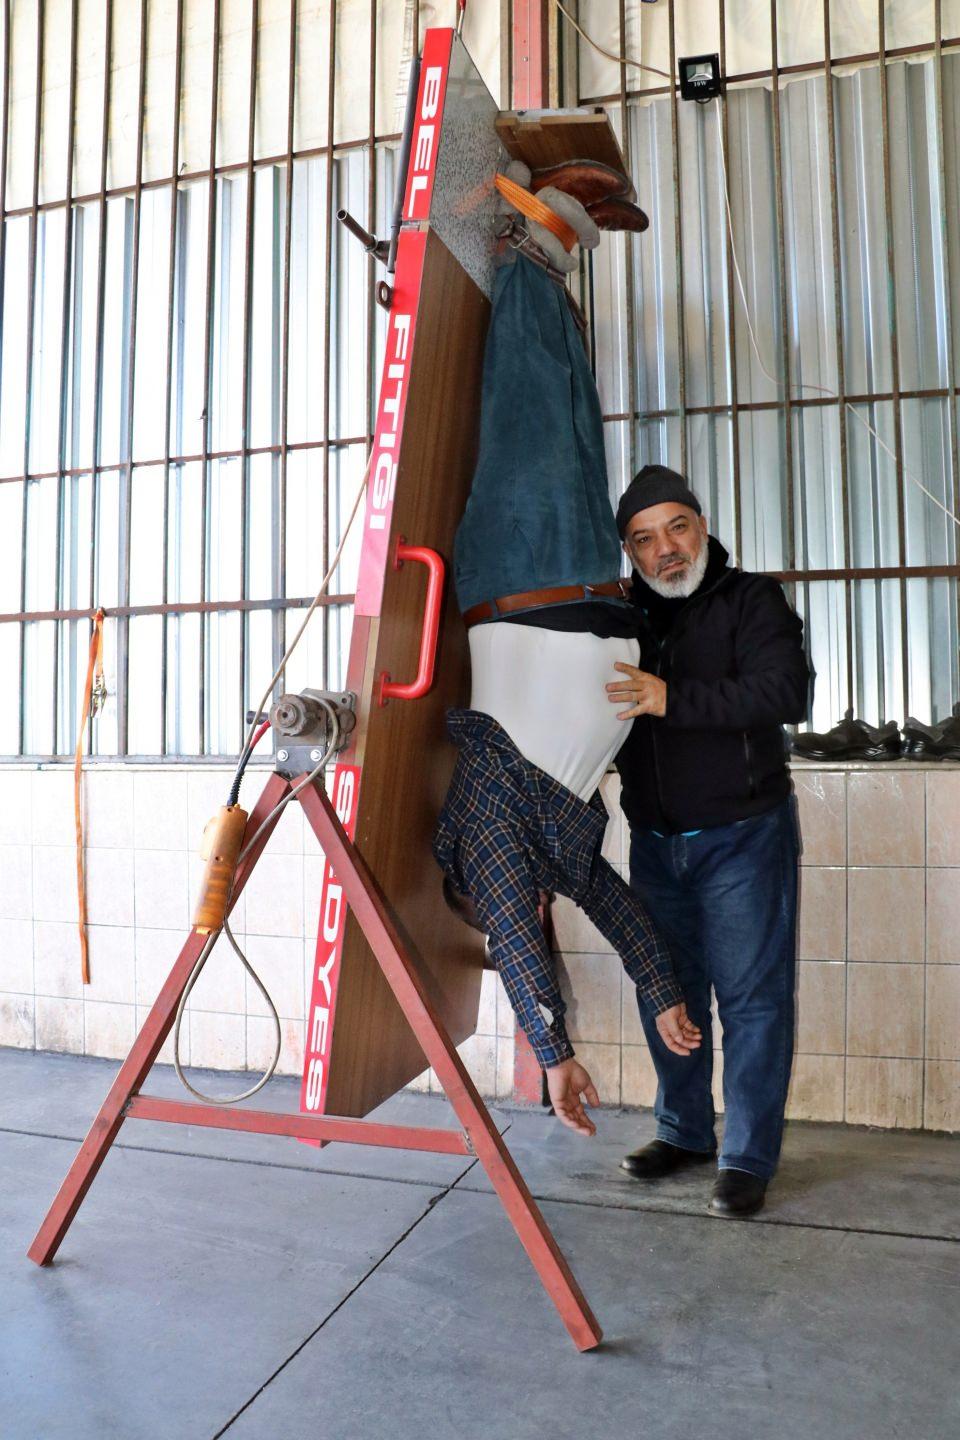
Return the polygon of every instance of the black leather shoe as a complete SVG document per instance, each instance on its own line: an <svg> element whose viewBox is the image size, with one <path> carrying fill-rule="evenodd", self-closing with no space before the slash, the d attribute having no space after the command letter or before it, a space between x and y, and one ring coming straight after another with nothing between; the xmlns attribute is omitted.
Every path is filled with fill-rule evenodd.
<svg viewBox="0 0 960 1440"><path fill-rule="evenodd" d="M912 717L908 717L903 726L903 754L913 759L930 760L955 760L960 758L960 704L957 704L949 719L927 726Z"/></svg>
<svg viewBox="0 0 960 1440"><path fill-rule="evenodd" d="M875 728L855 718L849 709L843 720L826 733L804 732L793 737L791 748L795 754L804 758L822 761L837 760L862 760L881 761L898 759L901 755L901 739L898 726L892 721Z"/></svg>
<svg viewBox="0 0 960 1440"><path fill-rule="evenodd" d="M708 1162L714 1159L714 1152L700 1152L687 1150L658 1139L624 1157L619 1166L634 1178L649 1180L658 1179L685 1167Z"/></svg>
<svg viewBox="0 0 960 1440"><path fill-rule="evenodd" d="M767 1182L751 1173L731 1168L720 1171L714 1185L709 1207L712 1213L729 1218L745 1218L758 1212L764 1205Z"/></svg>
<svg viewBox="0 0 960 1440"><path fill-rule="evenodd" d="M940 737L942 726L938 725L927 726L914 717L907 717L902 730L904 756L913 759L924 759L937 758L930 753L932 748Z"/></svg>

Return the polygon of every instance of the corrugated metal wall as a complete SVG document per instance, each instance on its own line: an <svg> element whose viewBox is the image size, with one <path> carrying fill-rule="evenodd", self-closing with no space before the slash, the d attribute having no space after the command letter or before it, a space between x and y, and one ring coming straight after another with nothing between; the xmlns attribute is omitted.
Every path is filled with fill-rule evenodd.
<svg viewBox="0 0 960 1440"><path fill-rule="evenodd" d="M876 60L833 74L832 117L824 72L730 87L725 101L730 200L735 241L759 362L733 272L724 206L720 104L674 103L669 93L629 100L626 148L651 229L636 240L606 239L591 261L597 371L608 431L612 487L618 493L638 465L655 459L686 470L704 500L712 527L744 567L791 574L791 593L805 620L817 679L811 722L819 730L835 723L849 703L866 719L943 716L958 695L956 575L928 572L957 566L957 526L933 501L957 510L955 364L960 307L960 158L960 54L886 61L886 96ZM620 127L622 106L608 106ZM626 322L631 290L635 323ZM862 422L875 428L891 455Z"/></svg>

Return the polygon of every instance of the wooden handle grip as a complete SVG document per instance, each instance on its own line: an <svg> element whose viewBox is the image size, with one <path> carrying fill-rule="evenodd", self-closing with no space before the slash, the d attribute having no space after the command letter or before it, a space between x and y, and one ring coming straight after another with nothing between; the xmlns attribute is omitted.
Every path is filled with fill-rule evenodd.
<svg viewBox="0 0 960 1440"><path fill-rule="evenodd" d="M220 929L224 921L235 869L242 843L248 817L247 813L237 805L221 808L205 828L201 854L207 861L199 898L195 909L193 924L199 934L209 934Z"/></svg>

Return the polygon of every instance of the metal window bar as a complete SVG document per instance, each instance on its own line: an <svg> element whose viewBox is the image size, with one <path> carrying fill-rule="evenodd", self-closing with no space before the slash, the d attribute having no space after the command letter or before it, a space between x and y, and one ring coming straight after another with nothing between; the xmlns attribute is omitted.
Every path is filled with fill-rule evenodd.
<svg viewBox="0 0 960 1440"><path fill-rule="evenodd" d="M247 599L249 584L249 518L251 411L252 311L253 289L255 197L255 173L254 169L259 25L259 0L251 0L250 23L250 52L244 250L244 286L242 339L241 504L241 560L240 564L241 598ZM247 708L249 648L249 611L241 614L238 715L242 720Z"/></svg>
<svg viewBox="0 0 960 1440"><path fill-rule="evenodd" d="M279 446L277 452L279 472L278 527L279 534L278 583L279 594L285 595L287 587L288 467L290 448L288 428L289 392L290 314L296 79L298 27L299 23L298 0L291 0L288 64L287 115L284 204L284 239L282 293ZM273 639L274 650L273 661L275 669L285 651L287 641L286 610L279 610L276 616Z"/></svg>
<svg viewBox="0 0 960 1440"><path fill-rule="evenodd" d="M370 139L366 134L359 138L338 141L332 148L335 156L367 148ZM217 164L213 169L217 179L245 173L247 168L247 159ZM295 149L293 153L296 160L326 157L330 147L325 143L321 145ZM258 157L253 164L256 170L284 165L287 151L272 155ZM135 182L105 188L106 198L132 197L136 188ZM181 185L207 180L211 172L208 166L199 171L183 171L178 178ZM144 193L164 188L170 184L170 176L165 176L143 181L141 188ZM31 204L3 210L4 218L9 219L29 217L34 212ZM37 207L38 213L42 214L65 207L65 200L61 198L40 202ZM73 198L73 205L81 205L100 200L100 189L93 192L77 194ZM401 132L385 132L376 136L376 146L398 142L402 139ZM960 38L955 43L960 46Z"/></svg>
<svg viewBox="0 0 960 1440"><path fill-rule="evenodd" d="M121 607L129 604L131 580L131 530L133 515L133 457L137 331L145 110L145 95L148 37L148 0L141 0L138 45L138 83L135 187L133 197L130 255L130 274L123 451L121 455L121 524L120 545L122 560L119 594ZM117 678L118 754L127 754L129 735L129 698L130 630L129 617L120 615L117 626Z"/></svg>
<svg viewBox="0 0 960 1440"><path fill-rule="evenodd" d="M948 386L899 390L900 400L948 398L952 392ZM893 401L893 391L871 391L846 394L845 398L850 405L862 405ZM685 412L688 416L727 415L731 406L725 402L712 404L688 405ZM836 406L835 396L795 396L792 403L792 409ZM633 418L644 420L679 417L682 412L677 406L633 411ZM740 400L738 408L742 413L775 411L783 407L781 400L755 401ZM603 413L604 422L626 421L631 418L630 411ZM3 477L16 480L20 476Z"/></svg>
<svg viewBox="0 0 960 1440"><path fill-rule="evenodd" d="M168 603L170 554L169 541L170 480L174 358L174 330L177 275L177 242L179 215L179 183L182 64L184 0L177 0L176 19L173 124L170 191L170 214L168 250L166 355L166 380L164 396L163 513L161 595L164 606ZM168 718L169 640L168 612L164 611L161 618L160 733L160 753L165 755L168 750L167 722Z"/></svg>
<svg viewBox="0 0 960 1440"><path fill-rule="evenodd" d="M333 437L327 442L321 439L289 442L287 449L292 452L305 450L322 449L325 443L335 450L368 443L368 435ZM97 471L117 470L118 462L114 461L92 466L63 467L63 475L69 477L87 476ZM202 462L202 452L184 453L171 453L169 459L170 465L177 465ZM278 455L282 448L280 441L266 445L248 447L249 456ZM240 459L243 451L239 449L214 449L209 452L209 459ZM135 469L163 466L166 462L164 455L133 462ZM34 480L56 478L60 472L55 469L48 471L37 470L29 472L27 478ZM931 390L920 392L903 392L904 398L929 397L948 393L944 391ZM0 477L0 484L19 484L25 477L19 473Z"/></svg>
<svg viewBox="0 0 960 1440"><path fill-rule="evenodd" d="M34 138L27 287L27 318L25 351L23 461L24 477L29 474L30 460L32 407L32 383L34 368L34 334L36 305L39 183L43 85L44 0L39 0L37 9L36 92L34 115ZM26 610L28 571L27 541L30 499L28 479L24 478L21 511L21 610ZM20 628L18 672L21 701L25 695L27 666L27 628L23 624ZM19 748L23 751L25 744L26 711L21 702L19 721ZM9 106L9 92L4 101Z"/></svg>
<svg viewBox="0 0 960 1440"><path fill-rule="evenodd" d="M632 412L638 408L637 388L636 339L634 266L636 253L632 232L626 230L622 237L623 249L627 380L626 395L628 408ZM626 97L626 64L619 66L620 82L620 127L625 168L629 176L631 172L631 148L630 117ZM627 474L632 476L636 469L636 425L627 425ZM618 14L620 53L625 56L628 50L625 0L619 0Z"/></svg>
<svg viewBox="0 0 960 1440"><path fill-rule="evenodd" d="M204 356L201 476L201 534L199 592L202 599L208 599L209 506L212 397L213 297L217 204L216 148L219 88L220 17L221 11L220 0L214 0L212 19L212 54L209 140L207 182L207 237L204 306ZM199 749L202 754L207 750L208 723L207 708L207 626L200 623L198 692Z"/></svg>
<svg viewBox="0 0 960 1440"><path fill-rule="evenodd" d="M883 165L884 217L887 269L893 403L894 444L896 483L898 555L900 566L906 568L906 531L899 351L892 199L888 86L886 42L886 0L878 0L880 104ZM906 578L902 574L899 579L903 714L910 714L909 691L910 686Z"/></svg>
<svg viewBox="0 0 960 1440"><path fill-rule="evenodd" d="M367 229L372 234L376 231L377 181L375 137L376 123L377 30L378 8L377 0L370 0L369 20L370 30L370 59L368 76L369 96L368 124ZM366 339L366 360L368 373L372 381L375 344L375 274L377 262L372 254L367 257ZM368 383L365 388L365 422L368 445L373 442L375 393L373 383Z"/></svg>
<svg viewBox="0 0 960 1440"><path fill-rule="evenodd" d="M93 379L93 423L91 443L90 582L91 603L95 607L98 602L99 582L100 534L99 518L102 424L107 215L107 170L109 147L109 123L111 95L113 16L113 0L106 0L104 18L105 29L99 200L98 213L98 248L95 323L96 328ZM88 718L88 752L93 755L95 747L94 716Z"/></svg>
<svg viewBox="0 0 960 1440"><path fill-rule="evenodd" d="M733 517L735 558L740 562L743 546L739 417L740 411L738 383L736 339L736 313L737 299L732 249L729 236L724 226L725 279L726 287L728 371L731 457L733 490ZM727 65L725 0L719 0L719 36L721 73L725 74ZM721 106L722 145L726 156L730 154L729 111L725 94L719 102Z"/></svg>
<svg viewBox="0 0 960 1440"><path fill-rule="evenodd" d="M322 430L325 441L322 452L322 482L321 568L324 575L329 567L330 546L330 453L329 448L331 395L330 372L331 354L333 251L333 218L335 92L335 69L337 26L337 0L330 0L330 14L328 38L327 103L327 136L324 221L325 253L323 344ZM329 672L329 628L324 622L321 632L321 663L324 676Z"/></svg>
<svg viewBox="0 0 960 1440"><path fill-rule="evenodd" d="M671 139L674 206L674 232L676 259L677 347L679 415L680 421L680 471L687 473L687 436L688 412L687 403L685 297L681 210L682 187L680 157L678 96L676 81L677 62L674 0L669 0L668 16L669 44ZM631 364L635 362L631 352Z"/></svg>
<svg viewBox="0 0 960 1440"><path fill-rule="evenodd" d="M834 81L831 36L830 0L823 0L824 52L824 76L828 142L831 234L834 276L834 317L836 344L839 446L841 490L843 559L844 567L851 566L850 500L847 413L843 279L841 252ZM846 709L853 710L855 703L853 605L852 580L845 578L844 585Z"/></svg>
<svg viewBox="0 0 960 1440"><path fill-rule="evenodd" d="M63 606L64 568L63 564L64 474L66 460L67 406L70 377L68 351L71 317L71 280L73 260L73 239L75 219L70 201L73 185L73 159L78 21L78 0L71 0L69 51L68 108L65 151L67 204L64 220L64 252L60 338L60 382L57 453L56 544L56 565L55 592L57 609ZM60 701L59 686L61 666L66 664L63 655L65 636L64 626L58 624L55 631L54 660L51 692L53 749L58 750ZM69 730L64 734L63 749L69 749L71 737Z"/></svg>
<svg viewBox="0 0 960 1440"><path fill-rule="evenodd" d="M956 363L954 344L950 251L947 229L947 196L943 84L942 0L934 0L935 47L934 54L934 91L936 138L938 157L937 179L940 217L941 221L940 244L943 256L946 342L945 351L947 388L949 399L947 407L952 477L952 502L954 514L960 515L960 438L958 434L958 397ZM956 587L956 601L958 624L960 629L960 583Z"/></svg>
<svg viewBox="0 0 960 1440"><path fill-rule="evenodd" d="M0 307L2 307L5 290L6 264L6 243L7 227L4 221L6 214L10 98L11 56L11 0L3 0L3 40L2 63L3 104L0 119Z"/></svg>
<svg viewBox="0 0 960 1440"><path fill-rule="evenodd" d="M788 316L786 250L783 197L783 175L779 72L778 68L779 44L777 0L770 0L772 75L771 110L774 166L774 194L776 222L777 267L782 378L782 402L784 422L784 462L786 487L786 570L795 569L796 545L793 437L793 393L790 359L790 336Z"/></svg>

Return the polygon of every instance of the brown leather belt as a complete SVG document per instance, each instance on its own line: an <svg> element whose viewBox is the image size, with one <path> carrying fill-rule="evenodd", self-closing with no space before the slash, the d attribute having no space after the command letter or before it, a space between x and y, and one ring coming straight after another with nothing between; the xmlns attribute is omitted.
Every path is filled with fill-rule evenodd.
<svg viewBox="0 0 960 1440"><path fill-rule="evenodd" d="M497 598L491 602L482 602L467 609L462 618L467 628L484 621L525 609L587 599L594 596L614 597L629 599L631 584L629 578L592 585L570 585L514 594Z"/></svg>

